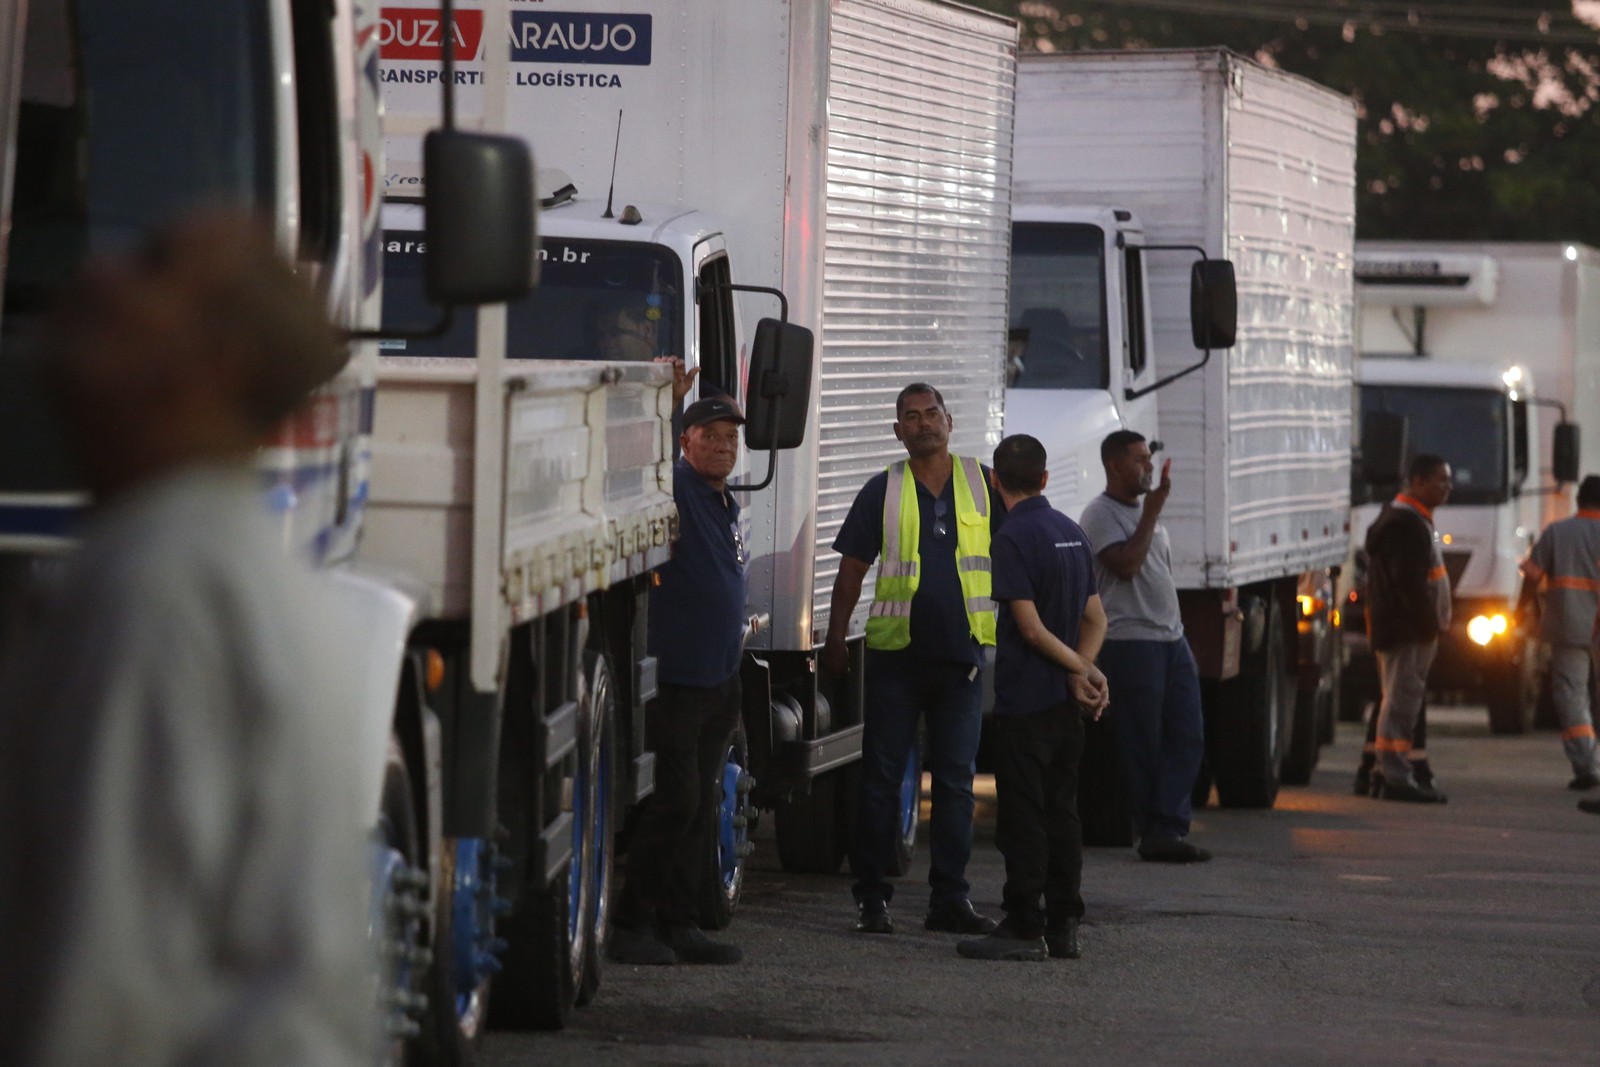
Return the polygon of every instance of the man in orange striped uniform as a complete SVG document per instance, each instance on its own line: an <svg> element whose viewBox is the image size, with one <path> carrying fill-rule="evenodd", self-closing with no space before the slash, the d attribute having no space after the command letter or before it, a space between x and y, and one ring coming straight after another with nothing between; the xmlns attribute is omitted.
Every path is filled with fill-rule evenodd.
<svg viewBox="0 0 1600 1067"><path fill-rule="evenodd" d="M1585 791L1600 786L1600 768L1591 704L1590 672L1593 655L1597 612L1600 608L1600 476L1590 475L1579 484L1577 515L1547 525L1521 569L1524 577L1519 606L1519 617L1532 602L1541 586L1545 592L1539 631L1551 650L1550 686L1552 699L1560 725L1563 748L1574 774L1568 788Z"/></svg>
<svg viewBox="0 0 1600 1067"><path fill-rule="evenodd" d="M1452 485L1450 465L1440 456L1425 454L1413 457L1407 469L1407 487L1384 508L1367 532L1369 637L1378 662L1382 693L1376 740L1383 785L1376 795L1389 800L1442 803L1447 799L1441 791L1418 783L1409 755L1439 634L1448 629L1451 617L1451 592L1432 518L1433 509L1446 502Z"/></svg>

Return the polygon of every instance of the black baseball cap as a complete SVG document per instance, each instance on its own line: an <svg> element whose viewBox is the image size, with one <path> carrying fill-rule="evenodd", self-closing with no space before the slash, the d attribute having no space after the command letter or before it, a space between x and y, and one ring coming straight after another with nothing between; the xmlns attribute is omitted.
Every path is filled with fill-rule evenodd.
<svg viewBox="0 0 1600 1067"><path fill-rule="evenodd" d="M724 395L717 395L700 399L687 406L683 415L683 427L686 429L722 420L730 420L738 424L744 424L746 419L738 406L731 397Z"/></svg>

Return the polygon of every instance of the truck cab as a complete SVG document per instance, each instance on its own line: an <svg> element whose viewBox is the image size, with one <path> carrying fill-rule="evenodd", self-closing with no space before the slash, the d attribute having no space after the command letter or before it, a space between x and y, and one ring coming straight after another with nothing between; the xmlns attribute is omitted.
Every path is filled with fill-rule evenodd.
<svg viewBox="0 0 1600 1067"><path fill-rule="evenodd" d="M1453 592L1453 618L1430 674L1430 686L1440 691L1484 696L1495 733L1520 733L1530 725L1536 696L1537 642L1509 625L1520 589L1519 565L1537 536L1543 503L1535 472L1540 470L1540 443L1529 422L1534 383L1522 368L1439 362L1405 357L1366 357L1357 362L1356 426L1369 425L1373 414L1397 415L1405 419L1407 454L1437 453L1451 463L1454 485L1448 502L1436 510L1433 520ZM1351 701L1361 705L1375 696L1365 635L1365 615L1357 563L1345 594L1342 622L1353 670ZM1402 484L1399 470L1387 481L1373 481L1358 462L1352 472L1352 546L1359 552L1368 527Z"/></svg>
<svg viewBox="0 0 1600 1067"><path fill-rule="evenodd" d="M1155 379L1142 227L1131 211L1102 207L1017 206L1013 213L1010 327L1007 364L1006 433L1025 431L1038 437L1050 458L1052 505L1074 517L1104 488L1099 443L1108 433L1126 426L1156 437L1156 396L1129 397L1127 392L1147 386Z"/></svg>

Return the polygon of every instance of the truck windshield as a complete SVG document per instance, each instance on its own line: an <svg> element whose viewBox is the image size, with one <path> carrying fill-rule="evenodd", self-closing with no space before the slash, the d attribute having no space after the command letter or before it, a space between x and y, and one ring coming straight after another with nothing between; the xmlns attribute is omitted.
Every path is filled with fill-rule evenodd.
<svg viewBox="0 0 1600 1067"><path fill-rule="evenodd" d="M1013 229L1007 383L1010 388L1041 389L1107 389L1109 378L1103 260L1104 234L1100 228L1089 224L1017 223Z"/></svg>
<svg viewBox="0 0 1600 1067"><path fill-rule="evenodd" d="M639 361L684 353L681 313L682 271L676 255L659 245L544 237L540 242L540 285L527 297L507 306L507 349L510 358ZM423 234L412 231L385 231L384 322L397 325L424 324L438 315L423 295ZM451 329L439 338L382 341L385 355L473 357L476 351L476 318L471 309L458 309Z"/></svg>
<svg viewBox="0 0 1600 1067"><path fill-rule="evenodd" d="M1442 456L1451 464L1454 483L1449 502L1455 504L1498 504L1508 499L1508 422L1507 399L1502 393L1487 389L1365 384L1358 389L1360 413L1385 412L1401 415L1407 420L1407 449L1411 454L1430 453ZM1369 486L1365 499L1377 499Z"/></svg>
<svg viewBox="0 0 1600 1067"><path fill-rule="evenodd" d="M268 5L188 0L35 0L27 5L9 242L7 246L0 370L7 384L0 392L0 422L8 441L0 450L0 491L43 491L71 485L58 457L63 454L32 381L31 331L38 315L88 254L118 250L187 204L218 202L270 205L275 178L274 117Z"/></svg>

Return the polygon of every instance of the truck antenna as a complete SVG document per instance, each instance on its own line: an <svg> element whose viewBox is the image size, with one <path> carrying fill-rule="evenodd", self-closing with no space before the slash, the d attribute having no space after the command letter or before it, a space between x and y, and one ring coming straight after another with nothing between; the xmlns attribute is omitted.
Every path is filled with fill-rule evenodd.
<svg viewBox="0 0 1600 1067"><path fill-rule="evenodd" d="M614 192L616 167L620 142L620 132L623 111L619 109L612 170L606 209L602 216L605 220L614 218L612 203Z"/></svg>

